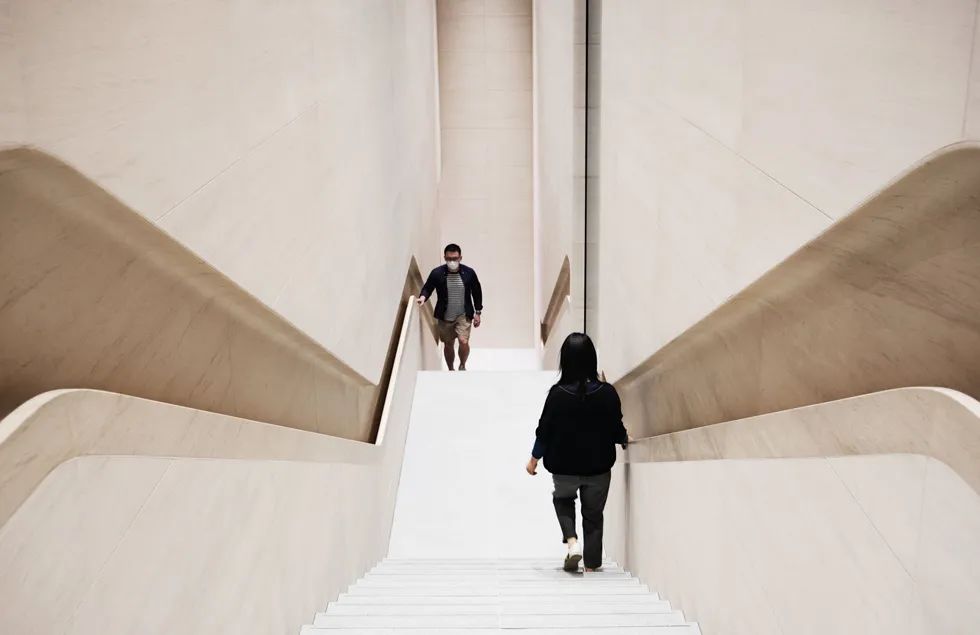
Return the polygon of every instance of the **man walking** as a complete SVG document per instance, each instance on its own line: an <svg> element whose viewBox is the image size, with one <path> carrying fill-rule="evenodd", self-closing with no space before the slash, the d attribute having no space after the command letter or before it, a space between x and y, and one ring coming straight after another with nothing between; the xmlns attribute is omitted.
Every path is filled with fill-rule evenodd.
<svg viewBox="0 0 980 635"><path fill-rule="evenodd" d="M448 244L444 250L445 264L432 270L419 294L418 302L420 306L427 302L433 291L437 291L438 295L434 312L437 319L440 338L444 345L444 355L449 370L453 372L455 361L454 340L459 339L460 371L465 371L470 349L469 342L471 330L471 325L478 328L481 324L482 300L482 289L476 273L473 269L461 264L461 248L456 244Z"/></svg>

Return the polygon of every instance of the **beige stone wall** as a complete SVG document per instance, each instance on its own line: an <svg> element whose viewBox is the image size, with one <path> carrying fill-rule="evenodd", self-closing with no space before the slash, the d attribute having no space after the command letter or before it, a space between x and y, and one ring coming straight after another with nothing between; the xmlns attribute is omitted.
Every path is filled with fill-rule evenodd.
<svg viewBox="0 0 980 635"><path fill-rule="evenodd" d="M536 182L539 231L535 238L536 248L539 252L540 282L535 291L541 319L548 306L565 257L569 258L573 278L580 277L581 258L574 249L577 236L581 234L584 220L581 193L576 188L576 175L582 172L581 155L577 150L576 141L580 141L575 114L576 81L576 2L572 0L547 1L534 2L535 52L536 56L535 85L537 105L536 120L537 167ZM562 338L568 333L556 332L554 338ZM580 317L576 325L582 326Z"/></svg>
<svg viewBox="0 0 980 635"><path fill-rule="evenodd" d="M976 0L895 3L884 0L810 2L763 0L747 3L616 0L603 3L600 304L600 340L607 373L615 380L816 235L915 162L944 145L978 135L980 64L975 63Z"/></svg>
<svg viewBox="0 0 980 635"><path fill-rule="evenodd" d="M419 260L424 269L442 263L441 247L450 242L461 244L464 261L477 270L483 286L486 308L484 325L472 335L474 347L512 348L534 346L531 130L532 126L531 0L488 0L481 2L442 0L438 1L438 22L442 167L438 208L442 244Z"/></svg>
<svg viewBox="0 0 980 635"><path fill-rule="evenodd" d="M606 550L708 632L758 635L784 633L862 633L920 635L973 632L980 617L980 606L972 600L980 589L980 553L975 536L980 529L979 403L966 395L942 389L908 387L641 440L631 446L616 469L607 512Z"/></svg>
<svg viewBox="0 0 980 635"><path fill-rule="evenodd" d="M295 633L386 554L418 370L437 367L437 352L417 310L407 313L378 446L105 392L68 390L42 394L0 422L0 591L5 599L0 615L0 632L89 634L246 632L268 634Z"/></svg>
<svg viewBox="0 0 980 635"><path fill-rule="evenodd" d="M28 143L64 160L175 237L369 379L378 381L410 255L431 251L436 172L434 5L428 0L306 1L275 4L184 0L163 4L141 0L123 5L52 0L3 0L0 4L0 147Z"/></svg>
<svg viewBox="0 0 980 635"><path fill-rule="evenodd" d="M963 141L934 154L666 345L617 382L626 415L636 423L635 433L645 436L701 426L898 387L942 386L980 397L980 296L975 292L980 278L980 143Z"/></svg>

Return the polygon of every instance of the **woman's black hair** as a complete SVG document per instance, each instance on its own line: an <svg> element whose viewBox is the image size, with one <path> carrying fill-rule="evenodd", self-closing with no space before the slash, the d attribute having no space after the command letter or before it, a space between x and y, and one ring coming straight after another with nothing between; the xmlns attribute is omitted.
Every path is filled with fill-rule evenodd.
<svg viewBox="0 0 980 635"><path fill-rule="evenodd" d="M588 381L598 381L597 356L595 347L591 339L587 334L575 332L568 335L562 345L559 360L560 371L559 385L570 386L576 386L578 395L584 399Z"/></svg>

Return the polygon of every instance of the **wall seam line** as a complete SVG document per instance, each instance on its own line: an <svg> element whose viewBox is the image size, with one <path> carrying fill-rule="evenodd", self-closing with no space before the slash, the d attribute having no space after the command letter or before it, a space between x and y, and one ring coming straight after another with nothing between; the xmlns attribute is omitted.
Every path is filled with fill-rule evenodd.
<svg viewBox="0 0 980 635"><path fill-rule="evenodd" d="M915 583L915 578L909 570L906 564L896 552L891 543L881 532L876 524L847 483L837 470L830 458L825 458L826 463L832 472L848 493L850 497L857 506L876 534L886 546L895 560L901 567L913 584ZM924 490L922 493L924 499Z"/></svg>
<svg viewBox="0 0 980 635"><path fill-rule="evenodd" d="M274 130L268 135L251 146L247 150L193 191L175 203L161 214L153 218L154 223L158 223L170 215L181 206L218 179L227 173L233 168L260 148L265 145L282 131L319 106L319 98L315 100L304 108L292 118Z"/></svg>
<svg viewBox="0 0 980 635"><path fill-rule="evenodd" d="M969 111L972 94L972 84L973 68L976 50L976 45L978 25L977 17L980 12L980 0L976 1L974 9L971 44L967 68L965 99L961 129L961 140L966 139Z"/></svg>
<svg viewBox="0 0 980 635"><path fill-rule="evenodd" d="M838 220L794 190L787 185L776 178L751 160L722 141L693 121L682 115L659 98L655 98L655 101L672 114L700 132L720 146L764 176L781 188L788 192L823 216L832 221Z"/></svg>
<svg viewBox="0 0 980 635"><path fill-rule="evenodd" d="M174 459L167 457L167 465L158 478L150 491L128 523L116 542L101 564L97 574L92 577L91 581L82 593L77 594L79 599L72 609L68 622L70 626L74 627L76 618L81 608L85 605L92 590L102 578L110 562L118 551L119 547L131 531L136 522L142 515L147 505L174 464ZM156 458L154 457L141 457L145 458ZM110 456L109 458L119 458Z"/></svg>

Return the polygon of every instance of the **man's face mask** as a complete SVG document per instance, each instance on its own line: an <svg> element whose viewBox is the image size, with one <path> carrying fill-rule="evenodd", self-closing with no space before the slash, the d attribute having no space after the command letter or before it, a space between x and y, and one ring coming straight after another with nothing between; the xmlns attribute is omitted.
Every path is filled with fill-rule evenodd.
<svg viewBox="0 0 980 635"><path fill-rule="evenodd" d="M450 271L455 272L459 270L461 256L456 256L446 256L446 262L448 267Z"/></svg>

